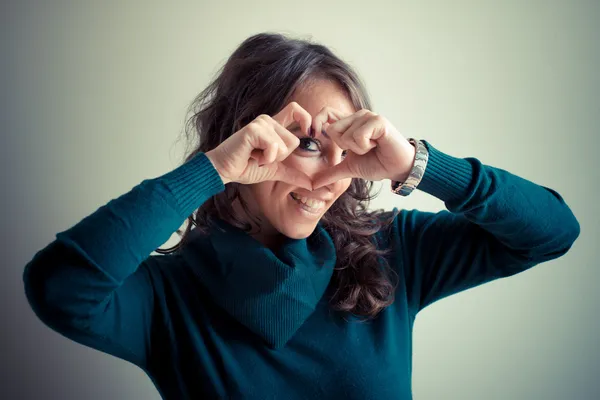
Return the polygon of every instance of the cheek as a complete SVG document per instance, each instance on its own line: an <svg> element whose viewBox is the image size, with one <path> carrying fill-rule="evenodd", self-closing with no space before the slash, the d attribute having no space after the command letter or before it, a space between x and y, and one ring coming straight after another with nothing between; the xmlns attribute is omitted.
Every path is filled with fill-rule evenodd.
<svg viewBox="0 0 600 400"><path fill-rule="evenodd" d="M311 177L318 172L320 167L319 164L320 157L304 157L293 155L291 155L282 162L287 166L299 170Z"/></svg>
<svg viewBox="0 0 600 400"><path fill-rule="evenodd" d="M338 181L336 184L336 192L338 192L338 197L342 195L343 193L347 191L350 186L352 182L352 178L348 178Z"/></svg>
<svg viewBox="0 0 600 400"><path fill-rule="evenodd" d="M248 188L251 195L249 196L251 204L252 202L255 207L257 206L260 207L267 203L271 197L272 199L273 181L264 181L266 182L255 183L257 184L248 185Z"/></svg>
<svg viewBox="0 0 600 400"><path fill-rule="evenodd" d="M287 166L302 171L310 177L314 176L325 168L330 168L318 157L304 157L292 155L282 162ZM347 178L330 185L330 188L336 193L337 197L341 196L349 187L352 182L352 178Z"/></svg>

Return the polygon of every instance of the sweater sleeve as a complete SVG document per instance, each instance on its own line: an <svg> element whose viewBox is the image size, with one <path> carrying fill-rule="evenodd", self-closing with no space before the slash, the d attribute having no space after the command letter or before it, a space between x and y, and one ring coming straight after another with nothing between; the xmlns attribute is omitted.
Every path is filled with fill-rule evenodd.
<svg viewBox="0 0 600 400"><path fill-rule="evenodd" d="M202 152L187 162L162 176L145 180L126 193L108 202L67 230L56 234L56 239L37 253L24 269L23 278L26 297L34 312L43 323L64 336L85 345L129 361L143 368L147 366L152 337L155 291L149 268L154 260L163 256L151 256L152 252L165 243L193 212L209 198L224 189L223 183L210 161Z"/></svg>
<svg viewBox="0 0 600 400"><path fill-rule="evenodd" d="M549 188L539 185L501 169L482 164L477 158L456 158L442 152L423 140L429 151L429 161L418 189L442 200L447 209L436 213L413 210L399 212L392 227L392 239L399 247L398 258L404 277L409 306L414 314L439 299L498 278L508 277L546 261L558 258L566 253L580 234L580 225L560 194Z"/></svg>

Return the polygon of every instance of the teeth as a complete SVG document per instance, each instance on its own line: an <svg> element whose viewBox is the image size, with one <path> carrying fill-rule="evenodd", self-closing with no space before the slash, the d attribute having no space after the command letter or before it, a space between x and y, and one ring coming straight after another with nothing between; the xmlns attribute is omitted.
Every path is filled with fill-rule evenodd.
<svg viewBox="0 0 600 400"><path fill-rule="evenodd" d="M320 200L310 198L306 197L300 197L296 194L292 192L292 196L297 200L308 206L308 207L317 209L323 207L325 204L325 202Z"/></svg>

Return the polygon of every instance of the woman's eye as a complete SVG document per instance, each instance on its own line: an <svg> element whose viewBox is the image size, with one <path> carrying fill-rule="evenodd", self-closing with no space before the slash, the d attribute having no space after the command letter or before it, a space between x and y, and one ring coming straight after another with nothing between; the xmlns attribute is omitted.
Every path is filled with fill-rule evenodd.
<svg viewBox="0 0 600 400"><path fill-rule="evenodd" d="M304 138L300 138L300 143L298 147L300 149L304 151L310 152L314 152L321 151L321 145L320 140L309 137L302 137ZM344 159L347 155L347 150L343 150L341 155Z"/></svg>
<svg viewBox="0 0 600 400"><path fill-rule="evenodd" d="M315 139L307 137L303 138L300 138L300 143L298 147L299 148L303 150L312 152L320 150L320 146L319 142ZM311 147L312 144L312 149Z"/></svg>

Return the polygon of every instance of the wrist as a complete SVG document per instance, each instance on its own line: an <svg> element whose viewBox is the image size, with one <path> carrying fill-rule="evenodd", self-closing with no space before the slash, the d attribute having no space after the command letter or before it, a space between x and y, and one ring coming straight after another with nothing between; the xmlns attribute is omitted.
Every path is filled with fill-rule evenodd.
<svg viewBox="0 0 600 400"><path fill-rule="evenodd" d="M401 182L405 182L408 178L413 167L416 159L416 154L417 150L414 144L406 140L406 153L407 155L403 158L407 161L401 169L401 170L398 174L391 178L392 181Z"/></svg>
<svg viewBox="0 0 600 400"><path fill-rule="evenodd" d="M424 175L429 156L429 152L425 142L421 140L417 140L413 138L409 138L408 140L415 149L415 154L412 167L407 178L403 181L392 181L391 191L402 196L407 196L418 187Z"/></svg>
<svg viewBox="0 0 600 400"><path fill-rule="evenodd" d="M221 172L219 169L218 165L219 165L217 161L216 160L215 154L212 150L205 153L206 156L211 163L213 167L216 170L224 185L231 182L231 180L226 178Z"/></svg>

